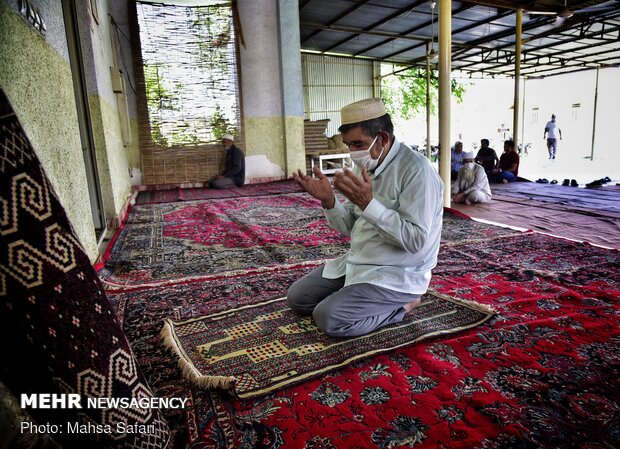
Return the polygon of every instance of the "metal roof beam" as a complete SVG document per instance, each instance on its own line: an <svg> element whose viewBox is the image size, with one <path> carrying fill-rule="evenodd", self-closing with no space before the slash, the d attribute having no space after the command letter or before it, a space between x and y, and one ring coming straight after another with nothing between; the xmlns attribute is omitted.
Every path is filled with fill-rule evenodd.
<svg viewBox="0 0 620 449"><path fill-rule="evenodd" d="M620 54L606 58L598 58L598 56L604 55L615 52L620 52L620 49L613 49L607 50L589 55L584 55L585 58L592 57L596 57L596 60L587 60L582 58L578 59L571 58L567 59L563 60L569 62L574 62L579 63L584 66L589 65L596 65L601 63L607 61L615 59L620 61ZM527 75L531 73L535 73L535 68L527 68L521 71L523 75ZM565 62L564 66L568 65L571 66L575 64L566 64ZM544 64L547 65L557 65L555 64Z"/></svg>
<svg viewBox="0 0 620 449"><path fill-rule="evenodd" d="M385 40L365 49L354 54L354 56L357 56L367 52L373 49L389 43L399 38L391 38ZM423 27L421 26L417 26L409 29L399 34L399 36L405 36ZM427 0L421 0L412 5L412 9L422 4L427 3Z"/></svg>
<svg viewBox="0 0 620 449"><path fill-rule="evenodd" d="M583 64L581 65L597 64L599 61L592 61L583 59L551 57L541 57L539 61L533 61L525 63L522 62L522 74L526 74L536 70L536 67L541 66L549 66L564 67L574 65L573 63ZM515 61L506 60L504 64L500 64L489 66L485 66L483 70L492 70L496 73L510 73L513 69L499 70L496 69L506 68L509 63L513 63ZM465 71L462 67L454 66L454 70L458 70ZM476 68L466 71L478 71L481 69L474 69ZM612 52L608 51L600 53L602 54ZM481 64L479 61L475 64Z"/></svg>
<svg viewBox="0 0 620 449"><path fill-rule="evenodd" d="M514 36L515 32L514 28L508 27L506 30L481 38L468 42L473 47L489 43L504 38ZM522 31L527 31L544 26L554 21L555 19L547 17L530 21L523 25ZM505 48L514 46L514 42L506 44L495 48ZM462 50L452 57L464 52L468 50Z"/></svg>
<svg viewBox="0 0 620 449"><path fill-rule="evenodd" d="M590 34L584 30L584 26L597 23L598 19L594 18L589 18L585 20L579 20L578 16L574 16L562 23L562 25L558 27L554 27L537 35L531 36L523 40L523 44L531 41L558 34L564 31L571 30L580 29L580 35ZM600 20L605 20L619 16L620 12L615 11L609 14L608 13L598 16Z"/></svg>
<svg viewBox="0 0 620 449"><path fill-rule="evenodd" d="M594 62L587 66L570 64L570 65L552 67L544 70L544 72L537 72L527 78L551 76L562 74L571 73L577 72L585 70L590 70L597 67L616 67L620 66L620 63L610 64L601 64ZM497 75L504 75L509 72L502 71L500 72L496 72Z"/></svg>
<svg viewBox="0 0 620 449"><path fill-rule="evenodd" d="M370 1L371 0L362 0L357 2L352 6L328 22L327 25L333 25L340 20ZM321 29L317 29L311 33L302 41L302 44L308 40L312 39L315 36L323 30ZM308 0L307 4L311 0ZM301 8L305 5L299 7Z"/></svg>
<svg viewBox="0 0 620 449"><path fill-rule="evenodd" d="M538 51L542 49L550 48L564 44L574 42L583 39L587 39L593 37L590 35L583 36L575 36L571 38L560 40L556 42L537 47L533 49L527 50L522 53L528 57L530 53L534 51ZM489 49L490 52L499 50L505 48L512 47L512 44L508 44L494 49ZM466 55L467 58L478 56L478 55L483 56L484 52L482 52L475 54L471 55ZM607 31L613 32L620 29L620 25ZM601 33L598 31L591 33L592 35ZM452 59L457 62L461 59L456 58ZM563 50L564 53L568 50Z"/></svg>
<svg viewBox="0 0 620 449"><path fill-rule="evenodd" d="M309 22L301 22L301 25L311 28L317 28L323 30L327 30L346 33L354 33L357 35L366 35L387 37L401 39L420 41L428 40L427 36L419 35L411 35L402 36L398 34L387 32L370 30L368 31L362 31L356 28L337 25L326 26L319 23ZM329 48L328 50L321 50L324 52L330 52Z"/></svg>
<svg viewBox="0 0 620 449"><path fill-rule="evenodd" d="M555 58L546 62L541 62L540 65L532 66L532 64L525 64L529 66L521 71L522 76L535 75L533 76L539 75L542 66L544 72L564 68L580 67L591 68L600 65L612 66L615 64L604 64L604 62L612 60L618 61L615 65L620 64L620 55L603 58L598 58L595 60L574 59L566 58L565 59ZM512 70L507 68L504 70L496 70L506 66L502 66L486 67L482 69L477 69L465 70L470 72L485 71L493 71L497 74L511 74ZM609 50L597 53L598 56L618 51L618 49L613 50ZM455 70L459 70L461 69L455 66Z"/></svg>
<svg viewBox="0 0 620 449"><path fill-rule="evenodd" d="M431 21L427 21L421 24L404 31L400 34L405 35L409 34L433 24L432 18ZM373 49L386 44L394 40L395 39L389 39L374 45L356 53L358 55L365 53ZM400 51L388 55L384 58L389 58L401 53L420 47L423 44L419 44ZM462 7L454 11L453 15L464 11L472 8L474 6L465 6L467 7ZM426 3L426 0L423 1L418 3ZM477 23L472 25L477 26ZM505 14L511 14L509 12ZM455 33L453 31L453 36Z"/></svg>
<svg viewBox="0 0 620 449"><path fill-rule="evenodd" d="M418 2L413 2L406 7L400 9L386 17L378 21L363 29L362 31L367 32L372 30L377 27L382 25L395 18L412 9ZM327 51L325 52L331 51L336 48L360 35L362 33L355 33L350 36L334 44L328 48L323 51Z"/></svg>
<svg viewBox="0 0 620 449"><path fill-rule="evenodd" d="M403 53L407 53L409 51L417 49L415 48L419 48L424 44L417 44L406 48L404 48L388 55L384 56L385 59L393 58L394 56L399 55ZM453 10L453 14L457 14L473 7L467 5L466 7L460 8L454 11ZM412 30L417 29L425 28L432 23L429 21L412 29ZM427 41L431 40L427 37L424 43L425 45ZM458 32L452 32L453 37ZM460 45L458 44L452 44L455 45ZM408 32L410 31L405 31Z"/></svg>
<svg viewBox="0 0 620 449"><path fill-rule="evenodd" d="M495 40L514 35L514 30L510 27L508 30L502 31L461 45L463 49L452 53L453 62L457 60L458 55L462 54L483 44L495 41ZM532 21L523 26L524 31L540 26L541 21L542 22L550 21L547 17L539 21ZM506 48L514 46L514 43L510 43L491 49L483 49L478 53L474 55L468 55L471 56L482 55L488 51ZM423 56L409 61L403 65L414 67L425 60L425 56Z"/></svg>
<svg viewBox="0 0 620 449"><path fill-rule="evenodd" d="M522 64L531 64L533 60L537 61L554 58L559 60L560 59L578 60L574 58L562 58L556 55L563 55L569 52L578 52L582 50L588 49L593 47L592 43L568 50L560 50L552 53L542 54L536 54L535 51L539 49L533 49L523 53ZM471 66L489 61L491 57L487 56L480 60L464 65L458 68L464 70ZM455 64L461 61L470 60L471 56L465 55L465 58L454 60ZM602 54L611 51L620 51L620 47L615 49L606 50L599 52ZM493 68L503 67L503 63L499 64L499 63L487 68L495 69ZM505 57L506 62L514 61L514 56L511 58ZM553 45L561 45L563 42L559 42ZM496 56L494 61L498 62L499 58ZM511 51L508 50L500 50L506 53ZM497 50L493 50L488 53L491 54ZM594 53L595 56L599 53ZM583 55L586 57L590 55Z"/></svg>

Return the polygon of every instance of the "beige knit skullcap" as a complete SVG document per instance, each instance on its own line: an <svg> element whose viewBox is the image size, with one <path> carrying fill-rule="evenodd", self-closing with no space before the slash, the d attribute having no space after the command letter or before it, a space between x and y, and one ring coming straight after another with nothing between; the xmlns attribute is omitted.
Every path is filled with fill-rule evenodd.
<svg viewBox="0 0 620 449"><path fill-rule="evenodd" d="M385 106L379 98L371 98L359 101L358 101L345 106L341 109L341 125L359 123L368 120L378 118L386 114Z"/></svg>

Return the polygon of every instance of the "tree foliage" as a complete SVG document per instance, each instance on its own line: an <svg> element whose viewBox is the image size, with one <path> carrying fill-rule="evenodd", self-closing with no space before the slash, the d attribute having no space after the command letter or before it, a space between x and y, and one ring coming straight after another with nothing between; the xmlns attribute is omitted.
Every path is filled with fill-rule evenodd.
<svg viewBox="0 0 620 449"><path fill-rule="evenodd" d="M228 133L234 134L238 124L237 80L235 67L236 61L231 7L226 5L190 7L142 4L139 13L145 85L152 140L162 147L193 146L220 140L221 135Z"/></svg>
<svg viewBox="0 0 620 449"><path fill-rule="evenodd" d="M381 86L382 98L389 113L393 116L397 116L406 119L413 118L421 113L425 113L426 105L426 70L422 68L409 68L397 74L383 77ZM431 70L430 83L430 98L431 114L435 115L437 108L439 79L437 70ZM451 91L452 95L459 103L462 101L466 86L454 79L451 80Z"/></svg>

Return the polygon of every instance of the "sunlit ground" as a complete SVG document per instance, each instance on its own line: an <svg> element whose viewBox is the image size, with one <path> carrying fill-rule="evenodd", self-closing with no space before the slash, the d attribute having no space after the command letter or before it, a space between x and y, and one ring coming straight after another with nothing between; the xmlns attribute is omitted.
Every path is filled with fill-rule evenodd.
<svg viewBox="0 0 620 449"><path fill-rule="evenodd" d="M540 178L555 179L560 185L564 179L575 179L582 187L595 180L607 177L612 179L611 184L620 183L620 147L618 143L618 123L617 106L620 102L620 88L618 83L620 68L601 69L598 87L598 100L595 113L594 104L596 80L596 70L552 77L542 80L529 80L522 85L524 104L521 109L519 141L533 144L529 154L521 158L519 173L521 177L534 181ZM450 146L457 140L463 141L464 150L477 152L481 138L488 138L499 157L503 150L503 140L512 137L512 131L502 129L511 127L513 120L514 80L471 80L461 79L467 86L462 103L452 103L450 126ZM425 146L426 122L423 113L409 120L395 119L396 136L407 144ZM543 137L545 124L554 113L563 138L559 141L556 160L549 160L545 141ZM431 120L431 142L436 144L439 129L437 117L433 116ZM596 122L594 156L591 161L593 126Z"/></svg>
<svg viewBox="0 0 620 449"><path fill-rule="evenodd" d="M595 150L593 160L590 159L591 149L578 150L560 141L555 160L549 160L546 146L542 138L540 144L532 148L527 156L521 158L519 173L522 177L535 181L540 178L545 178L550 181L556 179L561 185L563 179L574 179L582 186L595 180L606 177L611 178L613 184L620 182L620 151L614 148Z"/></svg>

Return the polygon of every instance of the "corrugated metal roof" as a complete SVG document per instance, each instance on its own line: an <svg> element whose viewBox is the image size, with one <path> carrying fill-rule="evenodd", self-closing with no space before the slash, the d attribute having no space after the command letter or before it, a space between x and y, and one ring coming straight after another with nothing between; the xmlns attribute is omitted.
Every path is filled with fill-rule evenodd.
<svg viewBox="0 0 620 449"><path fill-rule="evenodd" d="M514 76L516 9L523 9L523 24L521 76L534 77L547 76L593 68L620 65L620 0L593 0L589 1L561 0L507 1L503 0L473 0L467 2L452 1L452 69L465 71L477 76ZM426 42L434 42L434 49L438 50L438 7L427 1L397 0L299 0L301 46L303 51L371 59L408 66L425 66Z"/></svg>

